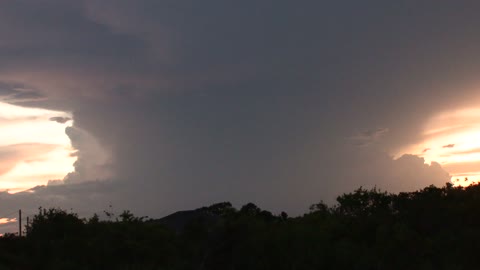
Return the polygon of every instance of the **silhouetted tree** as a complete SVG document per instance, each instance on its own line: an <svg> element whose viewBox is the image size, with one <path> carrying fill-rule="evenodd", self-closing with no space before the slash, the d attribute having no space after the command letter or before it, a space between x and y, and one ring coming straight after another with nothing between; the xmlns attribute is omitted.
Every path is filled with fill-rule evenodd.
<svg viewBox="0 0 480 270"><path fill-rule="evenodd" d="M309 212L300 217L289 217L284 211L276 216L250 202L237 211L228 201L171 216L170 219L180 218L189 222L180 230L169 229L159 220L148 220L144 217L136 217L129 211L124 211L117 217L111 212L111 216L104 221L95 215L88 219L79 218L75 213L56 208L40 210L32 220L30 233L24 238L9 233L0 238L0 269L207 269L211 270L224 269L416 269L477 269L480 261L476 253L480 248L480 185L461 187L448 183L443 187L429 186L417 191L392 194L378 190L361 188L339 196L335 205L329 206L322 202L312 205Z"/></svg>

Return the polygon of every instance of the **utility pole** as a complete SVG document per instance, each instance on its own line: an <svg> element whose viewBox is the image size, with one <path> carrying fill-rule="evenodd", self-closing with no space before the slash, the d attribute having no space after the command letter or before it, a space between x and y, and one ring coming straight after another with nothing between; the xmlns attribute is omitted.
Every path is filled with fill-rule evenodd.
<svg viewBox="0 0 480 270"><path fill-rule="evenodd" d="M26 222L26 234L24 235L28 236L29 230L29 218L27 215Z"/></svg>
<svg viewBox="0 0 480 270"><path fill-rule="evenodd" d="M19 211L19 237L23 236L22 235L22 224L21 226L22 217L21 208Z"/></svg>

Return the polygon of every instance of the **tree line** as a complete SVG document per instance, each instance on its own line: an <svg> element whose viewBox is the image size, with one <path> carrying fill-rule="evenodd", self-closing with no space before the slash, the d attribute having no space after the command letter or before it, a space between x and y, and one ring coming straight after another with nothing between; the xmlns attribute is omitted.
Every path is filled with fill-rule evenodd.
<svg viewBox="0 0 480 270"><path fill-rule="evenodd" d="M0 238L0 269L213 269L364 269L480 269L480 184L457 188L448 182L444 187L430 186L417 191L394 194L376 189L360 189L338 196L335 204L330 206L322 202L311 205L309 212L297 217L289 217L286 213L274 214L249 203L236 210L228 201L190 211L182 212L157 220L134 216L128 210L110 220L102 220L96 215L87 219L80 218L77 214L60 209L41 209L33 219L24 237L8 234Z"/></svg>

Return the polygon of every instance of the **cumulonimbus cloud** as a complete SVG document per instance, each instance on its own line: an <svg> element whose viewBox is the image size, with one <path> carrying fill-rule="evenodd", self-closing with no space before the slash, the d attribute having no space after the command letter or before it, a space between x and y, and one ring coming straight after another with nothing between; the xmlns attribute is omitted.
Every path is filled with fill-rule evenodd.
<svg viewBox="0 0 480 270"><path fill-rule="evenodd" d="M216 200L258 200L262 205L286 206L299 213L316 200L364 185L379 185L388 190L415 189L432 183L443 184L447 173L436 163L428 165L419 157L409 155L395 160L386 154L371 153L369 147L347 147L343 144L364 146L386 141L385 148L411 142L429 114L463 99L477 90L452 97L452 91L444 86L466 76L477 61L477 29L462 26L462 21L479 22L478 3L440 4L434 7L412 3L393 10L386 1L373 10L361 6L315 1L304 3L255 3L244 1L233 4L192 1L170 3L159 1L45 1L5 1L0 4L0 79L7 89L0 95L23 101L22 106L49 108L73 112L74 126L67 130L78 158L74 172L65 178L66 185L52 185L38 188L33 192L3 196L1 207L36 207L47 202L66 207L121 197L126 204L151 211L168 205L170 210L191 207ZM363 130L344 140L357 127L369 127L373 123L384 123L389 126ZM83 183L97 179L114 180L104 190L102 185ZM454 29L456 39L447 39L444 31L430 31L433 27L447 31ZM452 20L445 20L445 12L460 8L464 11L452 15ZM431 97L432 101L427 103L421 97ZM109 191L120 185L120 191ZM61 123L67 118L54 118Z"/></svg>

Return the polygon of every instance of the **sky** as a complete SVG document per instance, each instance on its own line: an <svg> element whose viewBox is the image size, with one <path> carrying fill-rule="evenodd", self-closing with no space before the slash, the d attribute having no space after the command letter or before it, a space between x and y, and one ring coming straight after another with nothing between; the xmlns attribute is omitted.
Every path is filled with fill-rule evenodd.
<svg viewBox="0 0 480 270"><path fill-rule="evenodd" d="M480 18L477 14L480 4L474 1L294 1L242 1L234 3L222 1L84 0L75 1L45 0L0 1L0 207L0 223L13 227L16 210L22 209L26 216L33 215L38 207L63 207L87 216L111 208L115 211L128 209L139 215L157 217L222 201L230 201L237 206L250 202L274 212L285 211L293 215L305 213L310 205L321 200L332 204L337 196L360 187L375 187L393 192L412 191L431 185L441 186L450 181L457 185L468 185L480 180L480 82L477 75L480 70Z"/></svg>

